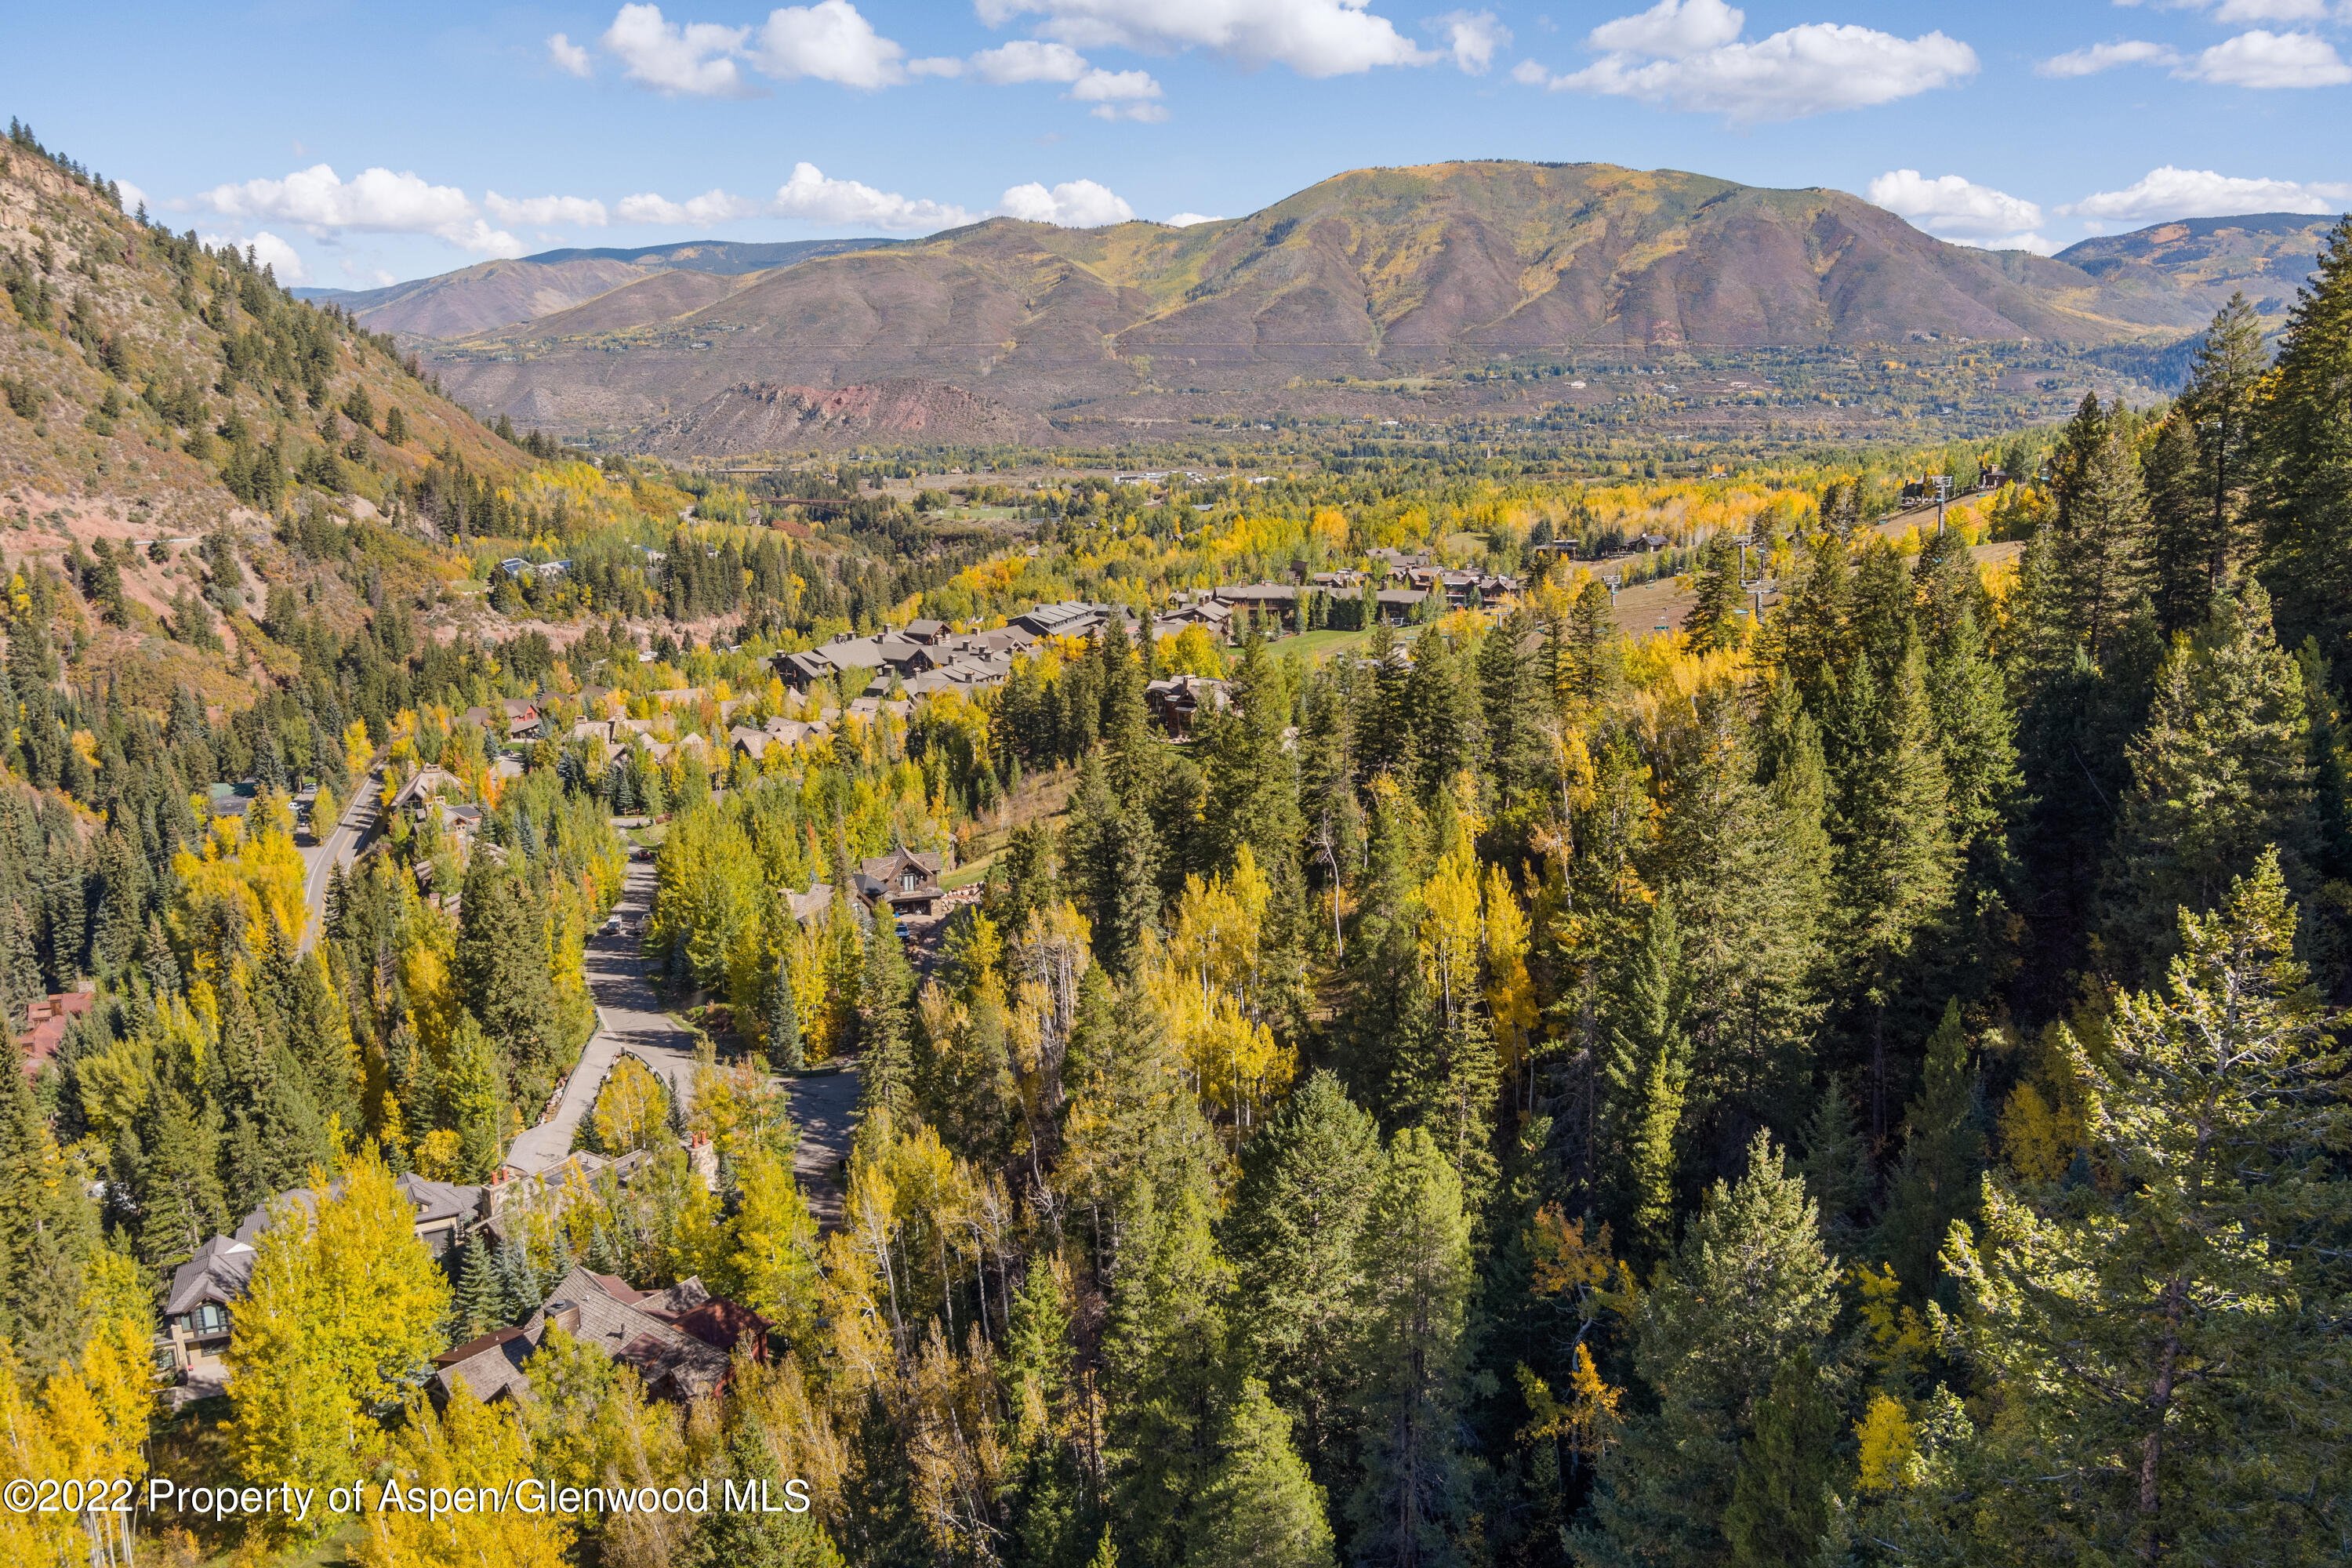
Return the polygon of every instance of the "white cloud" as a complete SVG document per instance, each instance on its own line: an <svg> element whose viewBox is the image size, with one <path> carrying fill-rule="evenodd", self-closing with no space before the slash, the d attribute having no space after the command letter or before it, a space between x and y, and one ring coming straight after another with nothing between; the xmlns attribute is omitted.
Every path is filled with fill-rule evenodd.
<svg viewBox="0 0 2352 1568"><path fill-rule="evenodd" d="M2329 9L2326 0L2224 0L2213 12L2215 21L2225 24L2268 21L2323 21L2328 16Z"/></svg>
<svg viewBox="0 0 2352 1568"><path fill-rule="evenodd" d="M1199 224L1223 221L1221 216L1184 212L1180 212L1161 220L1168 226L1185 227Z"/></svg>
<svg viewBox="0 0 2352 1568"><path fill-rule="evenodd" d="M1095 68L1077 79L1066 97L1073 101L1094 104L1091 114L1104 120L1126 119L1148 122L1165 121L1169 111L1158 100L1161 95L1161 86L1147 72L1140 70L1113 72Z"/></svg>
<svg viewBox="0 0 2352 1568"><path fill-rule="evenodd" d="M1866 189L1868 200L1944 238L1979 240L2032 230L2043 221L2039 205L1951 174L1929 180L1916 170L1897 169L1873 179Z"/></svg>
<svg viewBox="0 0 2352 1568"><path fill-rule="evenodd" d="M546 39L550 61L558 68L584 80L593 75L593 66L587 50L584 47L572 43L563 33L558 32Z"/></svg>
<svg viewBox="0 0 2352 1568"><path fill-rule="evenodd" d="M1088 228L1133 220L1135 212L1126 201L1095 181L1083 179L1056 184L1049 190L1041 183L1032 183L1006 189L999 205L1005 215L1023 220L1075 228Z"/></svg>
<svg viewBox="0 0 2352 1568"><path fill-rule="evenodd" d="M936 77L950 79L960 77L965 68L963 60L954 57L925 57L909 59L905 67L911 77Z"/></svg>
<svg viewBox="0 0 2352 1568"><path fill-rule="evenodd" d="M909 68L919 74L954 77L969 73L992 85L1003 86L1043 82L1068 84L1073 89L1062 96L1068 100L1093 105L1091 112L1096 118L1156 122L1167 120L1169 111L1159 102L1163 88L1150 73L1139 69L1116 72L1092 66L1081 53L1065 43L1035 39L1017 39L971 56L968 60L929 59L912 62Z"/></svg>
<svg viewBox="0 0 2352 1568"><path fill-rule="evenodd" d="M663 94L733 98L752 97L759 89L745 79L733 56L741 48L750 29L710 24L675 24L667 22L656 4L624 4L600 41L603 49L622 61L628 79Z"/></svg>
<svg viewBox="0 0 2352 1568"><path fill-rule="evenodd" d="M149 199L144 189L129 181L116 179L114 183L119 190L122 210L128 214L135 214L141 205L147 204Z"/></svg>
<svg viewBox="0 0 2352 1568"><path fill-rule="evenodd" d="M1540 62L1529 58L1524 59L1515 66L1510 73L1511 79L1521 84L1530 86L1545 86L1549 78L1549 73Z"/></svg>
<svg viewBox="0 0 2352 1568"><path fill-rule="evenodd" d="M507 198L491 190L485 195L484 206L500 223L538 226L604 226L610 219L603 202L593 198L551 195L520 199Z"/></svg>
<svg viewBox="0 0 2352 1568"><path fill-rule="evenodd" d="M826 224L899 231L931 230L960 226L972 221L972 215L960 206L881 192L856 181L827 178L810 163L798 162L790 179L777 191L767 210L772 215Z"/></svg>
<svg viewBox="0 0 2352 1568"><path fill-rule="evenodd" d="M2095 45L2045 59L2036 68L2037 73L2048 77L2068 79L2100 73L2118 67L2141 64L2179 65L2180 57L2168 46L2143 40L2129 40Z"/></svg>
<svg viewBox="0 0 2352 1568"><path fill-rule="evenodd" d="M821 0L814 5L782 7L771 12L750 58L766 75L786 80L805 77L869 90L903 82L908 75L901 62L905 52L899 44L881 37L848 0Z"/></svg>
<svg viewBox="0 0 2352 1568"><path fill-rule="evenodd" d="M2225 176L2213 171L2186 170L2168 165L2152 171L2137 184L2121 190L2098 193L2056 209L2062 215L2098 220L2142 224L2174 219L2277 212L2322 215L2341 211L2352 196L2352 184Z"/></svg>
<svg viewBox="0 0 2352 1568"><path fill-rule="evenodd" d="M1744 26L1744 13L1718 0L1663 0L1651 10L1609 21L1593 29L1587 38L1588 46L1600 51L1678 58L1729 46L1738 39Z"/></svg>
<svg viewBox="0 0 2352 1568"><path fill-rule="evenodd" d="M704 226L758 216L760 208L756 202L716 188L682 203L671 201L655 193L641 193L624 197L615 205L614 215L620 223Z"/></svg>
<svg viewBox="0 0 2352 1568"><path fill-rule="evenodd" d="M281 284L295 285L307 281L310 273L299 254L289 242L267 231L260 231L254 235L250 243L256 260L271 268L277 280Z"/></svg>
<svg viewBox="0 0 2352 1568"><path fill-rule="evenodd" d="M1513 36L1509 28L1501 24L1491 11L1482 10L1477 12L1455 11L1435 18L1433 25L1443 30L1447 48L1458 68L1469 75L1484 75L1490 68L1496 50L1509 46Z"/></svg>
<svg viewBox="0 0 2352 1568"><path fill-rule="evenodd" d="M258 179L217 186L195 199L221 216L293 224L318 238L345 230L431 235L470 251L495 256L520 256L525 247L511 235L489 227L460 188L432 185L413 173L373 167L345 184L323 162L278 180Z"/></svg>
<svg viewBox="0 0 2352 1568"><path fill-rule="evenodd" d="M1087 74L1090 67L1084 57L1066 44L1022 38L973 55L968 63L973 73L991 85L1008 85L1041 81L1073 83Z"/></svg>
<svg viewBox="0 0 2352 1568"><path fill-rule="evenodd" d="M2307 31L2276 34L2257 27L2189 57L2165 45L2138 40L2097 45L2057 56L2036 67L2041 75L2063 78L2081 77L2128 65L2163 66L2177 79L2257 89L2316 88L2352 82L2352 69L2329 41ZM2216 19L2230 21L2283 16L2301 0L2226 0Z"/></svg>
<svg viewBox="0 0 2352 1568"><path fill-rule="evenodd" d="M2301 89L2352 83L2352 70L2329 42L2310 32L2273 33L2257 28L2204 50L2194 61L2184 65L2174 74L2212 83L2252 89Z"/></svg>
<svg viewBox="0 0 2352 1568"><path fill-rule="evenodd" d="M1279 63L1310 79L1356 73L1388 65L1423 65L1443 58L1419 49L1386 19L1368 13L1365 0L977 0L976 9L984 24L997 27L1022 16L1037 16L1039 32L1077 47L1116 47L1161 54L1203 47L1251 69Z"/></svg>
<svg viewBox="0 0 2352 1568"><path fill-rule="evenodd" d="M1583 70L1549 79L1549 88L1624 97L1690 110L1720 110L1734 124L1788 121L1834 110L1884 104L1966 79L1979 69L1973 49L1938 31L1908 39L1855 25L1804 24L1752 43L1736 41L1744 16L1720 0L1663 0L1649 11L1604 24L1589 37L1588 44L1610 51Z"/></svg>

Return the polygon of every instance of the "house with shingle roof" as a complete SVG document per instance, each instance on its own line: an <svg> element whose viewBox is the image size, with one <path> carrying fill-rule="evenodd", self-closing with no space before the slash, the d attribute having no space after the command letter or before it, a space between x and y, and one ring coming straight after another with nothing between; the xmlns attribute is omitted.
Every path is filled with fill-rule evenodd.
<svg viewBox="0 0 2352 1568"><path fill-rule="evenodd" d="M159 1369L186 1373L215 1361L229 1342L232 1309L246 1295L257 1253L251 1244L215 1235L175 1270L163 1305L162 1328L155 1338L155 1357Z"/></svg>
<svg viewBox="0 0 2352 1568"><path fill-rule="evenodd" d="M763 1347L768 1324L750 1309L712 1298L697 1277L658 1291L639 1291L617 1276L598 1274L575 1264L529 1322L490 1332L436 1356L426 1391L437 1407L462 1392L482 1403L532 1397L524 1367L551 1328L635 1371L652 1397L679 1403L718 1393L731 1369L730 1353L740 1342Z"/></svg>

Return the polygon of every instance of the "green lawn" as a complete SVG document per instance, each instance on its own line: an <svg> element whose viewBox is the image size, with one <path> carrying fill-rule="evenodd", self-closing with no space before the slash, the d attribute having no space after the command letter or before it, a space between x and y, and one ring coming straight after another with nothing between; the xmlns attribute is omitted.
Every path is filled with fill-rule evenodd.
<svg viewBox="0 0 2352 1568"><path fill-rule="evenodd" d="M1268 644L1269 651L1280 656L1296 651L1313 661L1358 647L1367 641L1371 634L1367 630L1343 630L1323 629L1278 639Z"/></svg>

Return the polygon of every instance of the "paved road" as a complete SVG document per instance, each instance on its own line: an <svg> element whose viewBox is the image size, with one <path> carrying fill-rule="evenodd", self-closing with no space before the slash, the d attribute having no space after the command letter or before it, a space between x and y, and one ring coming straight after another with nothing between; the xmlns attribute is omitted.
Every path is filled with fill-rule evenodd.
<svg viewBox="0 0 2352 1568"><path fill-rule="evenodd" d="M383 782L380 766L372 766L339 820L324 838L299 851L306 863L304 895L310 912L300 946L306 951L314 945L324 925L324 902L330 881L330 868L340 865L348 870L359 849L376 827L379 812L377 802Z"/></svg>
<svg viewBox="0 0 2352 1568"><path fill-rule="evenodd" d="M520 1134L509 1152L508 1163L533 1174L560 1162L572 1146L574 1131L591 1110L601 1085L625 1050L661 1074L680 1108L690 1105L694 1060L694 1036L670 1020L660 999L646 982L635 939L594 933L585 944L587 986L597 1009L599 1026L569 1079L553 1116ZM652 863L631 860L617 910L625 924L641 923L650 908L655 881Z"/></svg>
<svg viewBox="0 0 2352 1568"><path fill-rule="evenodd" d="M646 978L646 966L637 955L637 938L592 935L585 951L586 981L598 1011L599 1027L572 1072L551 1118L519 1134L508 1155L508 1163L533 1174L559 1163L572 1147L575 1130L592 1109L602 1084L625 1050L661 1073L681 1109L691 1106L694 1037L671 1020ZM794 1160L795 1175L822 1226L839 1225L845 1195L844 1171L854 1134L858 1083L854 1058L839 1071L788 1080L791 1111L802 1131ZM656 870L651 862L631 860L618 912L625 925L638 925L650 910Z"/></svg>
<svg viewBox="0 0 2352 1568"><path fill-rule="evenodd" d="M803 1077L791 1082L791 1109L801 1132L793 1163L796 1180L823 1231L836 1228L842 1222L845 1200L845 1165L853 1143L859 1087L856 1057L845 1058L840 1072Z"/></svg>

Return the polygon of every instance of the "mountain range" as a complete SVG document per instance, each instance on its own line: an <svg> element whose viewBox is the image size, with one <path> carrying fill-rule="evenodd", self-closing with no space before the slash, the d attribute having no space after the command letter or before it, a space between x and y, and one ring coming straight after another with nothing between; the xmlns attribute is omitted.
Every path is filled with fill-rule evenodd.
<svg viewBox="0 0 2352 1568"><path fill-rule="evenodd" d="M299 288L290 290L299 300L337 303L373 331L423 339L463 338L562 310L601 295L671 272L726 277L776 268L820 256L887 247L893 241L867 238L768 243L747 243L701 240L634 249L568 248L480 263L456 271L369 290Z"/></svg>
<svg viewBox="0 0 2352 1568"><path fill-rule="evenodd" d="M878 411L928 406L902 383L954 387L961 408L992 428L1164 424L1356 407L1364 387L1492 368L1918 342L2031 343L2044 353L2179 338L2242 288L2276 324L2311 264L2328 220L2293 215L2199 220L2085 241L2053 258L1950 245L1853 195L1826 189L1764 189L1697 174L1587 163L1471 162L1341 174L1248 216L1175 227L1141 221L1081 231L1001 217L911 242L834 241L799 248L703 243L635 252L571 251L478 267L345 301L366 325L418 338L446 386L474 407L568 436L664 445L740 450L749 408L813 407L839 388L896 387L861 405ZM920 420L928 439L952 439L961 416L941 402ZM889 439L890 425L818 419L843 439Z"/></svg>

